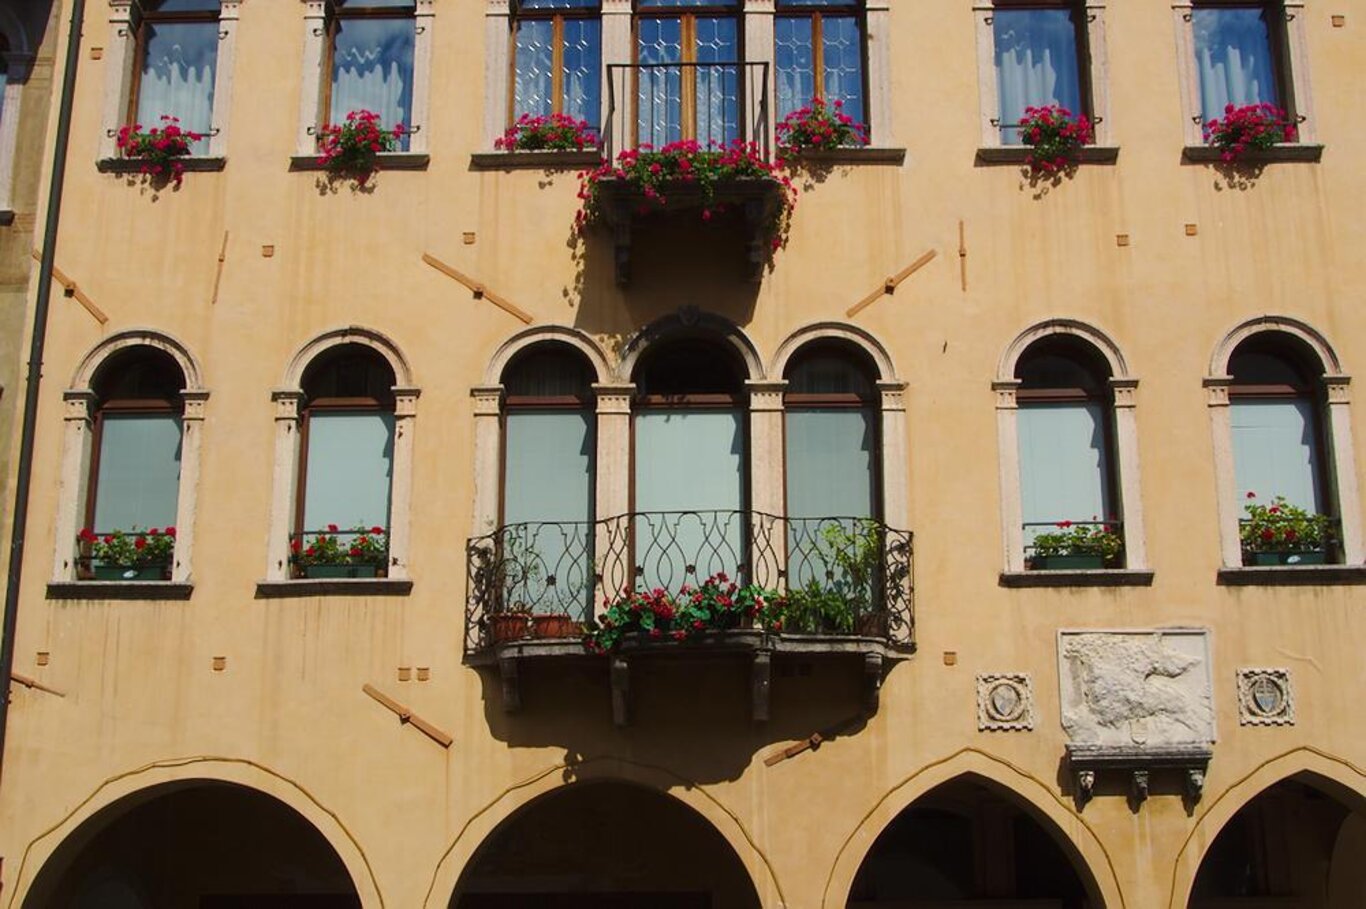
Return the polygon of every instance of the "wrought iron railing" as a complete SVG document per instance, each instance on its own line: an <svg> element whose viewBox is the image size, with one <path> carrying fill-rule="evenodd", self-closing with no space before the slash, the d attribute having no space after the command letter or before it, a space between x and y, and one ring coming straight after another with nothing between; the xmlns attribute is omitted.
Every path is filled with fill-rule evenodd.
<svg viewBox="0 0 1366 909"><path fill-rule="evenodd" d="M894 645L909 646L913 638L912 535L867 518L788 518L756 512L719 510L631 513L595 522L541 522L510 525L467 542L466 652L479 652L505 635L493 627L505 616L559 615L586 626L604 603L629 591L661 588L674 595L721 572L739 585L753 584L784 594L789 607L784 634L851 634L884 639ZM517 626L531 633L532 622Z"/></svg>
<svg viewBox="0 0 1366 909"><path fill-rule="evenodd" d="M737 141L756 143L764 159L770 155L768 74L769 63L707 63L612 64L608 66L608 115L603 137L605 155L612 161L620 151L647 144L657 148L680 140L696 140L701 146L725 146Z"/></svg>

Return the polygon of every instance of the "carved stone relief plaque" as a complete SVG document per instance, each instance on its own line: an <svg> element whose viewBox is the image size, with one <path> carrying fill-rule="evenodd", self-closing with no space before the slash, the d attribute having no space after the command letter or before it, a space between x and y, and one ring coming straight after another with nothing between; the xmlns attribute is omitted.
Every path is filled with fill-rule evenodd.
<svg viewBox="0 0 1366 909"><path fill-rule="evenodd" d="M1073 744L1133 748L1207 744L1215 738L1208 632L1202 629L1164 629L1129 631L1059 631L1059 665L1062 723Z"/></svg>
<svg viewBox="0 0 1366 909"><path fill-rule="evenodd" d="M1237 671L1237 677L1240 723L1244 725L1293 725L1295 721L1293 696L1288 669L1243 668Z"/></svg>
<svg viewBox="0 0 1366 909"><path fill-rule="evenodd" d="M978 674L977 680L978 731L1025 731L1034 729L1034 708L1031 677L1026 673L1008 674Z"/></svg>

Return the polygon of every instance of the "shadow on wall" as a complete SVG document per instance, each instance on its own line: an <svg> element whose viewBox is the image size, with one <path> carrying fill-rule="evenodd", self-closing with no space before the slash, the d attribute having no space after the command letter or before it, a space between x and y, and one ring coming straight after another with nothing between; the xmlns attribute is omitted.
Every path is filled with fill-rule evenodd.
<svg viewBox="0 0 1366 909"><path fill-rule="evenodd" d="M184 906L205 909L360 909L360 900L340 858L318 831L297 812L269 795L235 784L201 780L157 786L124 799L96 814L60 845L39 873L23 902L24 909L158 909Z"/></svg>

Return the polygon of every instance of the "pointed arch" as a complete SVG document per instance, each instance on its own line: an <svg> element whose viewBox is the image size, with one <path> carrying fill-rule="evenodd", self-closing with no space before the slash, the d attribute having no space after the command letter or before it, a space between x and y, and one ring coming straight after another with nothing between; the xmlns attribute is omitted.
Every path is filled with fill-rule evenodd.
<svg viewBox="0 0 1366 909"><path fill-rule="evenodd" d="M1301 747L1267 760L1253 768L1213 798L1207 796L1201 803L1201 812L1181 845L1173 862L1167 909L1186 909L1201 864L1218 835L1239 811L1276 783L1292 779L1299 779L1333 797L1354 812L1366 814L1366 769L1338 756L1310 747Z"/></svg>
<svg viewBox="0 0 1366 909"><path fill-rule="evenodd" d="M289 807L306 819L341 859L364 906L381 907L386 905L370 862L354 835L336 811L320 802L314 794L298 782L256 761L226 756L197 756L160 760L112 776L102 782L63 817L54 820L26 844L16 864L13 888L6 887L6 909L19 907L41 869L73 834L98 814L126 800L132 802L151 790L203 781L231 783L268 795Z"/></svg>
<svg viewBox="0 0 1366 909"><path fill-rule="evenodd" d="M1127 909L1128 905L1112 860L1103 843L1082 816L1072 810L1053 786L1013 764L973 748L966 748L935 762L929 763L894 786L873 805L846 838L829 873L819 906L825 909L843 909L858 872L883 830L903 811L936 788L959 779L982 781L1005 795L1043 827L1066 854L1099 909Z"/></svg>

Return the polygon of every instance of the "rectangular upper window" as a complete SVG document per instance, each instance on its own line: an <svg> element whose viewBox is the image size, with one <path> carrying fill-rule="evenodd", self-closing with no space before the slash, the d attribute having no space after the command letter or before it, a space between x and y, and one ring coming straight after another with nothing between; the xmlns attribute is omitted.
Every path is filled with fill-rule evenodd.
<svg viewBox="0 0 1366 909"><path fill-rule="evenodd" d="M779 119L817 99L831 105L839 101L844 113L860 123L867 123L865 74L866 70L865 18L861 0L779 0L774 26L775 44L774 52Z"/></svg>
<svg viewBox="0 0 1366 909"><path fill-rule="evenodd" d="M351 112L366 110L379 114L381 127L391 131L396 125L413 126L414 49L416 35L415 0L337 0L327 21L322 110L324 121L331 124L343 123ZM401 150L408 150L408 130L399 139Z"/></svg>
<svg viewBox="0 0 1366 909"><path fill-rule="evenodd" d="M1022 143L1018 124L1029 107L1059 106L1077 115L1091 116L1085 33L1086 10L1069 5L1027 7L999 6L993 11L991 24L998 104L996 122L1000 132L999 144L1014 145Z"/></svg>
<svg viewBox="0 0 1366 909"><path fill-rule="evenodd" d="M191 145L191 154L207 155L212 125L219 40L219 0L163 0L141 4L136 26L133 78L127 121L147 129L163 127L165 117L177 117L181 128L205 136Z"/></svg>
<svg viewBox="0 0 1366 909"><path fill-rule="evenodd" d="M1289 109L1293 106L1285 74L1284 58L1285 12L1278 4L1202 5L1190 11L1202 121L1221 118L1229 104L1238 107L1263 103Z"/></svg>
<svg viewBox="0 0 1366 909"><path fill-rule="evenodd" d="M599 0L520 0L513 25L514 64L510 119L515 120L523 115L540 116L562 114L585 121L592 127L598 128L601 112L601 25Z"/></svg>

